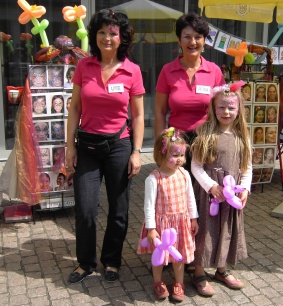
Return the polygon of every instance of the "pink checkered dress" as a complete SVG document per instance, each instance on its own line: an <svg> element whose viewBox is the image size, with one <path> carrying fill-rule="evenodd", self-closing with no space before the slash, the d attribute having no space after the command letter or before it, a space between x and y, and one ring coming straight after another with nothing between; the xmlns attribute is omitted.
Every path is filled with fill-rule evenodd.
<svg viewBox="0 0 283 306"><path fill-rule="evenodd" d="M194 259L194 254L195 246L194 239L191 234L191 225L190 218L187 206L187 182L183 168L179 168L174 175L169 176L161 172L157 168L150 173L155 176L157 181L157 194L155 210L156 228L161 237L165 229L169 228L173 228L178 232L175 248L180 252L183 257L183 263L191 263ZM154 247L145 248L141 247L139 242L137 253L140 254L152 253ZM164 265L166 265L170 262L177 262L166 250ZM147 230L144 223L141 233L140 241L147 236Z"/></svg>

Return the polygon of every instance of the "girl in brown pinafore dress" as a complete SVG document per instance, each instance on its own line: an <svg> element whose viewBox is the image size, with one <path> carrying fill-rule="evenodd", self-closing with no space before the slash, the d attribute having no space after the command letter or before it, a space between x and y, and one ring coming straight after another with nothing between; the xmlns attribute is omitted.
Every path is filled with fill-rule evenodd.
<svg viewBox="0 0 283 306"><path fill-rule="evenodd" d="M240 289L245 285L226 271L227 264L235 265L240 260L247 257L247 251L244 230L244 220L243 209L238 210L227 203L223 191L223 179L227 174L234 177L236 184L240 184L246 189L237 195L242 202L242 209L245 205L250 188L252 174L250 141L244 115L244 109L241 94L238 90L243 83L239 82L231 85L226 85L213 89L213 96L209 108L206 122L197 129L197 137L192 146L192 172L196 179L194 187L195 194L199 215L199 231L196 236L195 269L193 283L200 295L209 296L215 294L212 287L206 280L204 268L209 267L216 267L215 279L224 283L230 288ZM219 213L215 216L210 216L210 200L212 196L219 204Z"/></svg>

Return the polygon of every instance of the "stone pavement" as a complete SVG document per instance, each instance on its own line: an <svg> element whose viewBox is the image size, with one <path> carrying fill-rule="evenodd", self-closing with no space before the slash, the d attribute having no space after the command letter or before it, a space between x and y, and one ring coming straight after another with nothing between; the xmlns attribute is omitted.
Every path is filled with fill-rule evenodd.
<svg viewBox="0 0 283 306"><path fill-rule="evenodd" d="M140 306L159 305L170 305L174 303L170 299L159 303L155 300L152 285L152 277L150 271L150 255L140 256L136 254L137 243L143 219L144 179L155 166L151 153L142 153L143 164L140 174L133 180L131 198L129 218L129 230L124 244L123 261L120 273L120 280L113 284L109 284L104 281L102 265L98 265L97 272L79 284L71 285L66 282L69 274L76 266L74 230L75 226L73 209L42 212L36 212L36 222L20 223L0 223L0 305L10 306L15 305L53 306L98 305L136 305ZM182 305L223 305L227 306L242 305L250 306L269 305L283 305L283 219L271 217L271 211L283 201L283 194L279 169L276 169L271 184L265 184L262 193L260 185L252 192L245 210L245 226L249 257L239 263L233 273L244 281L246 285L244 289L240 291L231 290L210 278L217 293L211 298L204 298L197 295L191 283L190 275L185 276L186 297ZM101 205L98 218L98 250L99 256L107 217L106 195L103 187L101 198ZM172 267L170 267L163 272L165 282L170 285L174 282ZM208 270L210 276L214 270Z"/></svg>

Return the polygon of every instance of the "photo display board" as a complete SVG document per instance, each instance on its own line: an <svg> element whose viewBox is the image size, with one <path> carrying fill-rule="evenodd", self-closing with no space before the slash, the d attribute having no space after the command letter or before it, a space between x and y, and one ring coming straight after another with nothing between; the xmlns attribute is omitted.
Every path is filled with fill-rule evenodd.
<svg viewBox="0 0 283 306"><path fill-rule="evenodd" d="M68 112L70 107L72 95L72 80L75 70L75 65L30 65L29 70L29 77L31 93L31 100L32 118L35 131L39 146L39 152L41 164L38 169L39 173L40 186L43 199L40 204L41 208L45 209L65 207L74 205L73 192L73 173L66 171L65 165L67 130L67 126Z"/></svg>
<svg viewBox="0 0 283 306"><path fill-rule="evenodd" d="M241 89L244 100L245 114L246 120L247 122L253 149L252 158L253 173L252 184L262 184L271 182L274 170L277 151L279 112L279 86L277 83L263 82L247 82Z"/></svg>

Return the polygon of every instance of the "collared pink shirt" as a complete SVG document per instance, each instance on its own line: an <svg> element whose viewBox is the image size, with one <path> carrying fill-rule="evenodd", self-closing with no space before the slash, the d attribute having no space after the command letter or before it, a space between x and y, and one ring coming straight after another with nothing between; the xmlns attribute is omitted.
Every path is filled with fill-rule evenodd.
<svg viewBox="0 0 283 306"><path fill-rule="evenodd" d="M126 119L128 119L128 107L130 99L133 96L144 94L145 90L143 84L141 72L139 66L133 63L126 58L122 64L114 73L106 83L103 83L101 73L102 72L100 63L96 57L90 56L79 61L72 82L81 87L81 93L82 113L81 126L85 131L93 133L115 133L119 131L124 124ZM119 84L123 84L124 89L123 92L109 92L108 84L113 86ZM128 137L130 132L127 127L121 136L121 138Z"/></svg>
<svg viewBox="0 0 283 306"><path fill-rule="evenodd" d="M181 56L176 58L176 59L169 63L164 65L159 75L155 91L168 95L168 102L170 110L170 115L168 121L169 125L186 132L195 130L197 126L204 122L206 118L207 110L211 98L210 94L196 93L203 88L206 89L209 87L219 86L225 84L225 81L222 73L219 67L215 64L206 60L201 56L201 64L195 75L195 79L192 85L190 83L189 78L184 68L181 66L180 61Z"/></svg>

